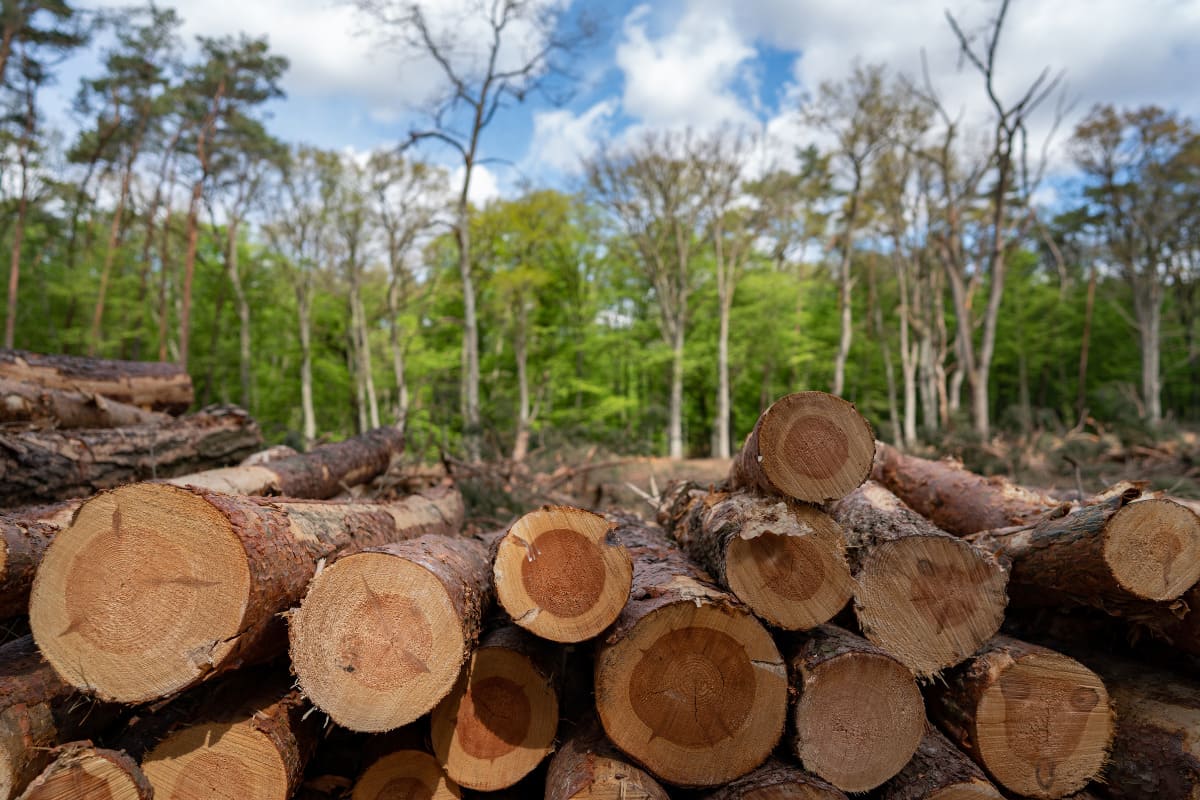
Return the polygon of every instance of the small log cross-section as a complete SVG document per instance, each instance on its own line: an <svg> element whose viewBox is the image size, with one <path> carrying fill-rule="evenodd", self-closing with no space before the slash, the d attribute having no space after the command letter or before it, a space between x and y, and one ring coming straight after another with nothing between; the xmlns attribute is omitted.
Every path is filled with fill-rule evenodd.
<svg viewBox="0 0 1200 800"><path fill-rule="evenodd" d="M375 760L355 782L350 800L451 800L462 796L458 786L448 778L434 757L420 750L399 750Z"/></svg>
<svg viewBox="0 0 1200 800"><path fill-rule="evenodd" d="M515 626L507 625L491 631L480 642L452 691L432 712L431 727L433 748L447 775L459 785L484 792L510 788L537 767L552 750L559 717L559 689L562 676L550 646Z"/></svg>
<svg viewBox="0 0 1200 800"><path fill-rule="evenodd" d="M276 655L286 649L286 630L279 614L299 603L321 560L347 552L431 533L454 533L462 525L463 507L458 491L442 488L387 504L262 499L230 496L160 484L135 484L97 495L81 507L72 526L55 536L38 571L30 599L30 624L40 648L65 681L105 699L129 703L144 702L176 693L227 670Z"/></svg>
<svg viewBox="0 0 1200 800"><path fill-rule="evenodd" d="M483 615L490 600L490 567L486 545L475 539L430 535L352 554L338 560L315 576L299 609L290 618L289 634L292 664L302 691L337 724L356 731L378 732L396 729L428 713L451 690L479 635Z"/></svg>
<svg viewBox="0 0 1200 800"><path fill-rule="evenodd" d="M559 642L579 642L595 637L615 620L628 598L632 579L632 567L628 553L612 533L614 525L598 515L580 509L560 506L547 506L522 516L497 543L493 570L497 599L515 623L540 637Z"/></svg>
<svg viewBox="0 0 1200 800"><path fill-rule="evenodd" d="M901 660L919 677L927 677L970 656L1000 628L1006 604L1006 573L991 555L935 527L876 482L870 481L831 507L831 514L846 533L853 573L858 585L855 595L855 612L866 637Z"/></svg>
<svg viewBox="0 0 1200 800"><path fill-rule="evenodd" d="M193 401L193 389L190 377L181 366L171 363L110 360L62 355L42 355L16 350L0 350L0 377L33 383L51 389L73 390L98 395L135 406L174 413L186 411Z"/></svg>
<svg viewBox="0 0 1200 800"><path fill-rule="evenodd" d="M901 771L878 791L879 800L1004 800L1002 796L977 765L931 725L927 728L915 755Z"/></svg>
<svg viewBox="0 0 1200 800"><path fill-rule="evenodd" d="M806 769L845 791L860 792L876 788L900 771L916 751L926 724L923 701L914 676L899 660L862 638L832 625L820 626L798 642L789 657L789 678L796 697L792 713L790 748Z"/></svg>
<svg viewBox="0 0 1200 800"><path fill-rule="evenodd" d="M768 624L788 630L809 629L828 621L843 608L854 592L854 584L846 558L844 536L838 525L822 511L807 505L740 492L707 492L694 484L682 483L667 492L659 511L659 520L689 556Z"/></svg>
<svg viewBox="0 0 1200 800"><path fill-rule="evenodd" d="M846 795L834 786L794 765L773 758L752 772L719 788L700 795L698 800L847 800Z"/></svg>
<svg viewBox="0 0 1200 800"><path fill-rule="evenodd" d="M607 739L594 715L588 715L559 748L550 761L546 779L545 800L595 800L622 798L626 800L669 800L668 795L653 777L630 763Z"/></svg>
<svg viewBox="0 0 1200 800"><path fill-rule="evenodd" d="M0 377L0 426L22 428L108 428L147 424L164 424L170 419L168 415L143 409L94 394L62 389L51 389L35 384Z"/></svg>
<svg viewBox="0 0 1200 800"><path fill-rule="evenodd" d="M781 736L785 720L787 684L785 664L768 632L740 602L716 585L677 548L672 546L662 530L628 516L619 518L618 535L630 550L634 563L633 592L615 625L598 642L595 673L595 705L606 733L617 746L662 780L682 786L701 787L719 785L749 772L764 762Z"/></svg>
<svg viewBox="0 0 1200 800"><path fill-rule="evenodd" d="M763 412L732 465L730 479L735 486L751 488L808 502L819 503L843 497L863 482L870 472L875 450L875 440L870 425L849 402L824 392L808 391L783 396Z"/></svg>
<svg viewBox="0 0 1200 800"><path fill-rule="evenodd" d="M95 747L88 741L68 743L57 749L55 758L20 796L19 800L152 800L153 792L151 785L135 761L123 752Z"/></svg>
<svg viewBox="0 0 1200 800"><path fill-rule="evenodd" d="M1036 798L1062 798L1081 789L1102 770L1113 737L1114 721L1108 693L1100 677L1079 662L1048 649L1002 636L993 639L970 661L944 675L945 683L930 686L928 711L953 743L977 761L995 780L1013 793Z"/></svg>

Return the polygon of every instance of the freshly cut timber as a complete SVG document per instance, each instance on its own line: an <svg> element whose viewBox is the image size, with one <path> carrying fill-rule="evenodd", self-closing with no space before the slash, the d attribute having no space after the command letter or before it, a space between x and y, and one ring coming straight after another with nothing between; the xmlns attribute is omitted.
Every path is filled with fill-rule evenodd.
<svg viewBox="0 0 1200 800"><path fill-rule="evenodd" d="M402 432L393 427L381 427L340 442L318 446L309 452L282 458L270 458L264 462L209 470L173 478L169 482L178 485L189 485L230 494L257 495L279 495L317 499L330 498L348 487L367 482L387 469L392 458L403 451L404 439Z"/></svg>
<svg viewBox="0 0 1200 800"><path fill-rule="evenodd" d="M432 712L431 727L433 748L448 777L461 786L485 792L499 790L514 785L533 770L552 751L559 717L559 695L561 673L547 644L513 625L506 625L489 632L479 644L451 692Z"/></svg>
<svg viewBox="0 0 1200 800"><path fill-rule="evenodd" d="M945 682L932 685L928 694L930 714L953 743L977 761L997 782L1016 794L1037 798L1062 798L1082 789L1103 768L1113 736L1114 721L1108 693L1101 678L1082 664L1060 653L1001 635L991 640L972 660L944 675Z"/></svg>
<svg viewBox="0 0 1200 800"><path fill-rule="evenodd" d="M0 618L27 613L29 596L37 567L51 539L59 530L59 526L48 523L25 519L10 514L0 514Z"/></svg>
<svg viewBox="0 0 1200 800"><path fill-rule="evenodd" d="M288 800L299 785L304 768L316 746L319 723L316 715L305 715L308 707L297 690L281 698L273 694L258 701L249 708L237 708L215 719L181 728L168 736L146 754L142 762L143 771L153 787L155 800Z"/></svg>
<svg viewBox="0 0 1200 800"><path fill-rule="evenodd" d="M632 566L628 553L612 533L614 525L601 516L576 508L561 506L547 506L522 516L498 541L493 568L497 599L515 623L540 637L559 642L579 642L595 637L615 620L628 598L632 579Z"/></svg>
<svg viewBox="0 0 1200 800"><path fill-rule="evenodd" d="M355 783L349 800L449 800L462 797L458 786L448 778L434 757L420 750L410 749L396 751L375 760Z"/></svg>
<svg viewBox="0 0 1200 800"><path fill-rule="evenodd" d="M970 656L1000 628L1006 604L1006 573L991 555L939 529L875 481L870 481L831 507L831 514L846 532L853 575L857 581L854 608L865 637L897 657L919 677L927 677Z"/></svg>
<svg viewBox="0 0 1200 800"><path fill-rule="evenodd" d="M617 534L630 551L634 564L633 592L616 623L598 642L595 673L595 703L604 730L613 743L662 780L682 786L699 787L714 786L746 774L764 762L782 735L786 714L787 679L784 662L768 632L737 599L717 586L656 528L630 516L620 516Z"/></svg>
<svg viewBox="0 0 1200 800"><path fill-rule="evenodd" d="M700 800L848 800L843 792L825 781L791 764L772 758L756 770L720 788L700 795Z"/></svg>
<svg viewBox="0 0 1200 800"><path fill-rule="evenodd" d="M151 785L135 761L124 752L95 747L88 741L68 743L57 749L55 758L20 796L19 800L152 800L153 792Z"/></svg>
<svg viewBox="0 0 1200 800"><path fill-rule="evenodd" d="M935 461L907 455L886 444L879 443L872 477L884 485L914 510L928 518L941 529L957 535L963 535L1035 522L1064 505L1055 498L1025 489L1000 476L985 477L965 469L960 462L949 459Z"/></svg>
<svg viewBox="0 0 1200 800"><path fill-rule="evenodd" d="M733 485L818 503L843 497L863 482L870 472L875 451L875 440L870 425L849 402L824 392L810 391L786 395L764 410L733 463L730 476Z"/></svg>
<svg viewBox="0 0 1200 800"><path fill-rule="evenodd" d="M299 603L320 562L349 551L433 533L455 533L462 524L463 506L457 490L442 488L386 504L264 499L232 496L162 484L134 484L97 495L82 505L72 526L54 537L38 570L30 600L30 625L40 648L64 680L103 699L135 704L170 695L237 666L272 656L286 649L286 632L279 614Z"/></svg>
<svg viewBox="0 0 1200 800"><path fill-rule="evenodd" d="M110 429L88 429L73 431L32 431L0 434L0 506L84 496L127 483L154 478L168 478L237 461L261 447L261 434L257 425L246 412L235 407L215 407L165 423Z"/></svg>
<svg viewBox="0 0 1200 800"><path fill-rule="evenodd" d="M61 355L45 355L16 350L0 349L0 377L33 383L47 388L79 391L98 395L135 406L178 414L186 410L193 403L193 389L191 379L184 368L174 363L112 360Z"/></svg>
<svg viewBox="0 0 1200 800"><path fill-rule="evenodd" d="M659 520L689 556L768 624L788 630L809 629L828 621L844 607L854 592L854 584L846 558L844 535L839 526L824 512L807 505L741 492L709 492L691 483L682 483L667 492L659 511Z"/></svg>
<svg viewBox="0 0 1200 800"><path fill-rule="evenodd" d="M789 657L789 678L796 697L792 712L792 733L790 748L807 770L845 791L863 792L877 787L898 773L915 753L926 724L922 697L912 672L896 658L862 638L830 624L813 630L796 645Z"/></svg>
<svg viewBox="0 0 1200 800"><path fill-rule="evenodd" d="M10 426L34 428L106 428L148 424L163 424L169 419L168 415L109 399L97 394L64 389L53 389L0 376L0 426Z"/></svg>
<svg viewBox="0 0 1200 800"><path fill-rule="evenodd" d="M928 726L916 753L903 770L881 788L878 793L879 800L1004 800L1002 796L977 765L932 726Z"/></svg>
<svg viewBox="0 0 1200 800"><path fill-rule="evenodd" d="M489 553L482 541L466 538L429 535L358 552L339 559L314 577L300 607L290 618L289 633L292 665L304 694L336 723L355 731L380 732L404 726L429 712L451 690L478 637L491 594Z"/></svg>
<svg viewBox="0 0 1200 800"><path fill-rule="evenodd" d="M668 795L652 776L628 762L627 758L616 749L604 734L594 715L588 715L558 749L550 761L546 779L545 800L595 800L623 798L627 800L669 800Z"/></svg>

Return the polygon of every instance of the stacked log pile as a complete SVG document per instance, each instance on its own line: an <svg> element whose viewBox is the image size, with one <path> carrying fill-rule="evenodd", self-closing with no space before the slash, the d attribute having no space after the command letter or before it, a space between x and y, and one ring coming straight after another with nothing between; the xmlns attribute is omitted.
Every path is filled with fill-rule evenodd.
<svg viewBox="0 0 1200 800"><path fill-rule="evenodd" d="M464 530L463 498L450 484L382 501L333 495L384 470L402 442L385 430L304 454L273 454L243 466L107 486L79 480L42 498L91 493L66 505L11 510L0 520L7 548L0 580L0 608L27 615L33 635L0 647L0 798L286 798L378 800L475 796L569 798L842 798L865 791L882 800L985 798L1200 798L1200 681L1182 669L1184 653L1200 652L1193 598L1200 599L1200 519L1183 505L1127 485L1070 504L944 463L915 459L876 443L870 426L849 403L819 392L787 395L763 414L723 483L673 485L656 499L656 519L563 506L537 508L499 531ZM1146 631L1179 661L1152 667L1098 650L1055 645L1022 615L1052 615L1076 606L1101 616L1112 631ZM80 398L45 399L49 390L97 395L104 372L24 354L0 356L0 379L46 381L10 419L25 437ZM178 394L156 402L145 393L166 368L130 371L124 392L110 399L145 413L131 427L167 429L180 420Z"/></svg>

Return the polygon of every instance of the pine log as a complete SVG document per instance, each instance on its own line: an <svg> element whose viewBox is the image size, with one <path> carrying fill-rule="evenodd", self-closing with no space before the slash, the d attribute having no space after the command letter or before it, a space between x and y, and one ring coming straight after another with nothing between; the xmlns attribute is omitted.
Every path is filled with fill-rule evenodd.
<svg viewBox="0 0 1200 800"><path fill-rule="evenodd" d="M303 771L317 744L318 716L305 714L309 708L297 690L280 698L273 692L253 704L252 708L238 708L213 720L184 727L168 736L147 754L142 763L142 769L153 787L155 800L288 800L299 786Z"/></svg>
<svg viewBox="0 0 1200 800"><path fill-rule="evenodd" d="M0 378L29 382L51 389L72 390L94 394L139 407L179 414L186 410L193 402L192 382L185 369L174 363L124 361L60 355L46 355L17 350L0 349Z"/></svg>
<svg viewBox="0 0 1200 800"><path fill-rule="evenodd" d="M782 734L786 713L786 666L768 632L737 599L720 588L669 541L662 530L630 516L617 517L619 538L629 547L634 564L633 591L618 620L598 642L595 673L595 703L605 731L614 744L662 780L682 786L699 787L714 786L746 774L764 762Z"/></svg>
<svg viewBox="0 0 1200 800"><path fill-rule="evenodd" d="M902 770L878 791L878 800L1004 800L1002 796L979 767L931 725L927 729L914 756Z"/></svg>
<svg viewBox="0 0 1200 800"><path fill-rule="evenodd" d="M715 790L700 795L698 800L847 800L846 795L839 789L798 767L772 757L764 764L752 772Z"/></svg>
<svg viewBox="0 0 1200 800"><path fill-rule="evenodd" d="M628 553L612 533L614 526L601 516L581 509L563 506L546 506L522 516L497 542L493 570L497 599L514 622L537 636L557 642L579 642L595 637L615 620L628 598L632 579L632 566Z"/></svg>
<svg viewBox="0 0 1200 800"><path fill-rule="evenodd" d="M84 428L108 428L147 424L164 424L171 418L166 414L144 410L136 406L116 401L96 394L64 389L52 389L36 384L0 377L0 427L32 429L53 428L67 429Z"/></svg>
<svg viewBox="0 0 1200 800"><path fill-rule="evenodd" d="M631 764L608 740L594 715L588 715L559 748L550 761L546 782L545 800L600 800L604 798L623 798L627 800L669 800L668 795L651 775Z"/></svg>
<svg viewBox="0 0 1200 800"><path fill-rule="evenodd" d="M291 458L302 454L290 446L281 444L268 447L264 449L251 454L241 461L239 466L250 466L263 465Z"/></svg>
<svg viewBox="0 0 1200 800"><path fill-rule="evenodd" d="M870 472L875 450L875 438L870 426L850 402L823 392L808 391L783 396L762 413L732 464L730 479L733 485L810 502L819 503L843 497L862 483Z"/></svg>
<svg viewBox="0 0 1200 800"><path fill-rule="evenodd" d="M790 749L806 770L847 792L864 792L878 787L898 773L915 753L926 725L923 700L912 672L898 659L862 638L832 625L822 625L797 642L789 654L789 679L793 696Z"/></svg>
<svg viewBox="0 0 1200 800"><path fill-rule="evenodd" d="M86 740L67 744L56 749L54 759L20 796L20 800L153 800L153 789L138 765L131 757L123 752L100 748Z"/></svg>
<svg viewBox="0 0 1200 800"><path fill-rule="evenodd" d="M81 507L72 526L53 538L37 574L30 600L30 623L39 646L64 680L103 699L136 704L170 695L238 666L271 657L286 649L286 632L279 614L299 603L320 562L346 552L433 533L454 533L462 525L463 507L458 491L444 488L388 504L263 499L232 496L162 484L135 484L97 495Z"/></svg>
<svg viewBox="0 0 1200 800"><path fill-rule="evenodd" d="M513 786L538 766L552 750L559 717L559 690L562 676L554 653L547 644L511 624L490 631L479 643L453 689L432 712L431 727L433 748L448 777L459 785L487 793Z"/></svg>
<svg viewBox="0 0 1200 800"><path fill-rule="evenodd" d="M159 425L141 425L122 428L0 433L0 506L84 496L131 482L155 478L168 478L237 461L262 445L258 426L246 412L234 407L215 407Z"/></svg>
<svg viewBox="0 0 1200 800"><path fill-rule="evenodd" d="M812 506L740 492L708 492L691 483L682 483L668 490L659 509L659 521L688 555L767 623L786 630L805 630L827 622L845 606L855 589L846 558L844 533L830 517Z"/></svg>
<svg viewBox="0 0 1200 800"><path fill-rule="evenodd" d="M486 546L479 540L430 535L363 551L338 560L314 577L299 609L291 615L289 629L291 660L300 686L308 698L338 724L355 731L380 732L399 728L430 712L451 690L479 635L483 616L491 600L491 569Z"/></svg>
<svg viewBox="0 0 1200 800"><path fill-rule="evenodd" d="M983 531L1033 523L1065 505L1051 496L1023 488L1000 476L985 477L965 469L961 462L950 459L934 461L904 454L890 446L878 443L872 478L884 485L910 507L930 520L941 529L956 535L965 535Z"/></svg>
<svg viewBox="0 0 1200 800"><path fill-rule="evenodd" d="M462 796L459 788L446 774L433 756L420 750L410 749L395 751L374 761L355 783L349 800L448 800Z"/></svg>
<svg viewBox="0 0 1200 800"><path fill-rule="evenodd" d="M970 656L1000 628L1006 604L1006 573L991 555L939 529L876 482L870 481L831 507L831 514L847 534L852 572L858 585L854 602L856 615L866 638L896 656L919 677L927 677Z"/></svg>
<svg viewBox="0 0 1200 800"><path fill-rule="evenodd" d="M27 613L29 596L37 567L51 539L60 529L56 525L30 520L7 514L0 514L0 619Z"/></svg>
<svg viewBox="0 0 1200 800"><path fill-rule="evenodd" d="M997 782L1014 793L1036 798L1061 798L1079 791L1098 774L1105 762L1113 736L1114 722L1109 695L1101 678L1078 661L1049 649L1000 635L992 640L970 661L944 675L945 683L931 685L927 696L929 713L955 745L973 758Z"/></svg>

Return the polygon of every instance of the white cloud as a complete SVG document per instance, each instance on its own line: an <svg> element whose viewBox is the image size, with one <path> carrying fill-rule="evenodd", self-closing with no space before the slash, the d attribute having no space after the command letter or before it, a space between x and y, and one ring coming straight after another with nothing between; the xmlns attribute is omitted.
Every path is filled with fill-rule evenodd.
<svg viewBox="0 0 1200 800"><path fill-rule="evenodd" d="M562 109L535 112L534 117L534 131L529 151L522 165L524 173L535 175L546 169L569 175L579 174L583 161L595 154L600 139L606 132L606 126L616 110L617 102L613 97L597 103L578 115L568 110Z"/></svg>
<svg viewBox="0 0 1200 800"><path fill-rule="evenodd" d="M486 165L476 164L472 170L471 183L468 193L469 201L477 207L482 207L492 200L502 196L499 182L495 173L489 169ZM449 173L449 185L451 194L456 197L460 193L464 169L460 166Z"/></svg>

